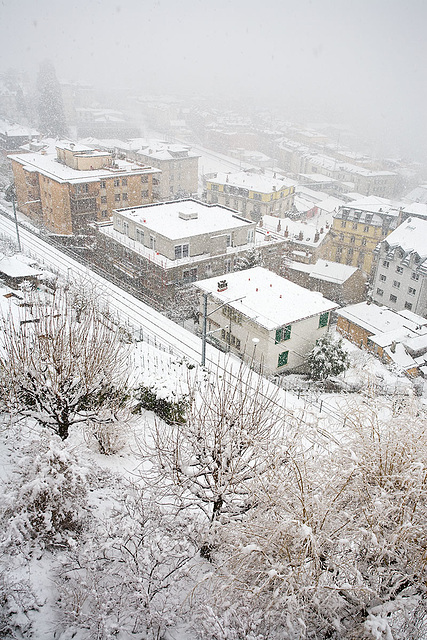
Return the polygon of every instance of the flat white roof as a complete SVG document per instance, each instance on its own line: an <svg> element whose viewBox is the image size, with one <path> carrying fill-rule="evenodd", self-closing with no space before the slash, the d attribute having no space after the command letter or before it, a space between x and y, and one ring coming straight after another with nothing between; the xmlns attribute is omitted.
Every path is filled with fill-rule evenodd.
<svg viewBox="0 0 427 640"><path fill-rule="evenodd" d="M210 233L217 233L221 235L230 229L248 226L256 227L256 223L240 217L235 213L223 207L216 205L209 205L193 200L185 200L116 210L118 214L168 238L173 240ZM180 217L180 213L197 216L187 220Z"/></svg>
<svg viewBox="0 0 427 640"><path fill-rule="evenodd" d="M396 311L392 310L387 307L365 302L357 303L340 309L338 313L343 317L363 328L375 334L380 332L387 333L400 330L404 327L412 331L417 332L417 327L422 327L418 331L424 332L427 325L427 320L414 314L412 319Z"/></svg>
<svg viewBox="0 0 427 640"><path fill-rule="evenodd" d="M221 302L228 303L232 307L268 330L273 330L281 326L339 308L337 304L325 298L319 293L308 290L262 267L255 267L247 270L227 274L223 276L206 279L195 283L198 288L212 295ZM218 293L218 282L222 280L227 280L227 290ZM235 300L241 296L242 300Z"/></svg>
<svg viewBox="0 0 427 640"><path fill-rule="evenodd" d="M8 155L9 158L19 163L28 171L36 171L58 182L65 183L74 183L97 181L104 178L110 178L115 175L119 176L131 173L158 173L160 170L149 167L143 167L134 163L122 160L114 160L119 168L111 169L106 168L91 170L76 170L58 161L56 155L52 153L22 153L24 154Z"/></svg>

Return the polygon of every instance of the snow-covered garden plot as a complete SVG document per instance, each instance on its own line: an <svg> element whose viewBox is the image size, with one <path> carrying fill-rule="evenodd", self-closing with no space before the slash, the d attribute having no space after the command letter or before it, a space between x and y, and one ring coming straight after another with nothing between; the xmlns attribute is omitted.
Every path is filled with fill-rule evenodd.
<svg viewBox="0 0 427 640"><path fill-rule="evenodd" d="M93 416L93 405L78 406L79 420L69 426L68 435L61 440L32 407L31 397L11 406L9 394L1 395L1 574L0 631L6 639L89 640L93 638L206 640L235 638L264 639L333 638L421 638L425 627L424 607L426 518L427 418L421 399L412 394L376 397L371 381L374 366L367 354L351 353L352 366L343 376L346 382L366 376L365 393L319 395L316 402L302 394L299 399L272 385L231 357L209 371L144 342L130 343L126 331L116 331L127 358L128 414L106 415L104 406ZM163 404L184 401L182 414L171 425L143 407L135 391L145 388ZM71 321L81 326L89 307L74 299ZM94 332L71 334L74 354ZM102 440L93 424L104 427ZM62 388L62 400L74 388ZM48 335L47 326L41 333L42 343Z"/></svg>

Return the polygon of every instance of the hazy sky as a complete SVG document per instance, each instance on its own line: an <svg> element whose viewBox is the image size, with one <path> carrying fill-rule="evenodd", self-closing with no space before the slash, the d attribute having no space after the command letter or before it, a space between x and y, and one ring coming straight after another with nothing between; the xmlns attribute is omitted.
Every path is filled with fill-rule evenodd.
<svg viewBox="0 0 427 640"><path fill-rule="evenodd" d="M0 30L2 49L1 70L13 67L35 73L40 61L46 58L53 60L60 79L89 81L98 84L112 83L144 92L219 93L242 101L255 100L266 105L281 103L306 107L349 120L359 118L378 139L392 135L413 145L427 143L427 128L424 115L427 96L427 0L150 0L0 0Z"/></svg>

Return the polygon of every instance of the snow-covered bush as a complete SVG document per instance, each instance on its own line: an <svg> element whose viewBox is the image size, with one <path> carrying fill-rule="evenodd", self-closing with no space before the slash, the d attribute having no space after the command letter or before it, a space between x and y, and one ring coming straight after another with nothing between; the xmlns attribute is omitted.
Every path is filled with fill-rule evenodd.
<svg viewBox="0 0 427 640"><path fill-rule="evenodd" d="M111 512L105 515L105 519L89 529L85 538L66 560L62 572L67 578L61 583L61 605L68 630L86 629L90 638L114 638L120 631L120 637L132 637L150 640L164 639L166 629L180 622L189 605L189 592L193 584L190 575L195 566L194 560L198 546L198 532L180 517L158 506L153 498L141 493L136 487L115 481L117 491Z"/></svg>
<svg viewBox="0 0 427 640"><path fill-rule="evenodd" d="M308 356L307 361L310 377L314 380L324 380L331 376L336 376L346 371L349 366L349 358L347 353L343 347L342 340L336 340L327 334L315 342L317 343Z"/></svg>
<svg viewBox="0 0 427 640"><path fill-rule="evenodd" d="M65 448L60 439L53 438L49 441L41 441L37 444L33 443L26 448L25 454L19 462L15 476L8 481L0 505L1 519L4 525L2 533L2 544L6 546L10 544L17 545L30 541L37 540L39 544L48 546L67 545L80 534L87 517L86 501L87 497L86 484L86 475L73 454Z"/></svg>
<svg viewBox="0 0 427 640"><path fill-rule="evenodd" d="M197 620L201 638L265 638L293 640L297 638L328 638L335 640L362 638L422 639L427 631L425 541L427 537L427 415L418 403L410 400L396 410L390 402L371 400L369 404L359 402L348 408L346 425L339 438L314 454L301 433L300 447L295 447L285 464L272 466L269 477L264 477L263 491L257 491L257 505L240 520L222 526L222 545L215 559L216 568L209 585L203 585L206 606L211 608L210 625ZM243 621L239 611L248 611Z"/></svg>
<svg viewBox="0 0 427 640"><path fill-rule="evenodd" d="M134 413L138 414L143 409L152 411L169 425L185 422L186 410L188 406L188 401L186 397L179 397L173 392L164 394L162 389L157 384L157 387L148 387L141 384L135 391L136 404L134 408Z"/></svg>

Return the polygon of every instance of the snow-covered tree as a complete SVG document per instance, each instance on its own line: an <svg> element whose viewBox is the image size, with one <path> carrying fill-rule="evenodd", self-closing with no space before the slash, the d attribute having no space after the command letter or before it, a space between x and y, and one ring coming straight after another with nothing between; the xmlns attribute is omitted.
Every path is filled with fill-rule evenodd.
<svg viewBox="0 0 427 640"><path fill-rule="evenodd" d="M348 407L346 428L321 451L309 447L303 433L299 449L295 447L286 464L272 466L270 477L263 480L264 496L258 491L258 505L239 521L224 525L222 532L223 541L211 582L204 586L204 608L196 617L201 637L220 639L233 638L270 639L328 638L335 640L363 638L404 640L425 638L427 627L425 542L427 533L427 419L425 409L408 399L396 412L391 403L371 401Z"/></svg>
<svg viewBox="0 0 427 640"><path fill-rule="evenodd" d="M33 301L25 306L19 319L12 314L2 320L0 374L4 392L4 399L11 412L33 417L42 425L51 429L63 439L67 439L71 425L91 420L99 425L108 424L120 417L120 410L125 408L128 397L126 386L126 379L128 367L128 350L119 338L118 328L93 305L86 308L77 323L67 292L58 288L51 302L46 304L36 293Z"/></svg>
<svg viewBox="0 0 427 640"><path fill-rule="evenodd" d="M175 484L175 497L182 507L196 506L203 513L210 525L212 540L208 540L202 551L208 556L210 547L215 546L216 524L240 517L256 503L255 488L275 459L282 460L286 455L284 440L284 425L283 412L276 400L277 391L268 390L262 379L242 364L237 374L228 371L195 384L191 390L185 422L176 424L171 427L162 421L157 420L154 436L155 448L147 452L151 460L158 460L154 471L165 477L167 490L170 490L170 481Z"/></svg>
<svg viewBox="0 0 427 640"><path fill-rule="evenodd" d="M249 249L242 255L237 258L235 266L235 271L240 271L248 269L257 266L264 266L264 262L260 251L255 248Z"/></svg>
<svg viewBox="0 0 427 640"><path fill-rule="evenodd" d="M37 103L40 129L46 136L61 137L66 134L66 126L60 85L57 79L53 64L49 61L46 61L41 64L37 79Z"/></svg>
<svg viewBox="0 0 427 640"><path fill-rule="evenodd" d="M323 380L331 376L336 376L347 370L349 366L349 357L343 346L342 340L335 340L330 334L326 334L316 342L315 346L308 356L307 360L310 377L314 380Z"/></svg>

